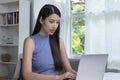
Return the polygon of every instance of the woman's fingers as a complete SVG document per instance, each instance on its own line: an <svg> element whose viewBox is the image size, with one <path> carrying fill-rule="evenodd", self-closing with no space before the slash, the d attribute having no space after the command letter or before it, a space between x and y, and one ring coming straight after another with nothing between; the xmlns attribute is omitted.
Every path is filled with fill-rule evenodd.
<svg viewBox="0 0 120 80"><path fill-rule="evenodd" d="M64 79L68 78L71 79L75 79L76 77L76 75L70 72L66 72L65 74L64 72Z"/></svg>

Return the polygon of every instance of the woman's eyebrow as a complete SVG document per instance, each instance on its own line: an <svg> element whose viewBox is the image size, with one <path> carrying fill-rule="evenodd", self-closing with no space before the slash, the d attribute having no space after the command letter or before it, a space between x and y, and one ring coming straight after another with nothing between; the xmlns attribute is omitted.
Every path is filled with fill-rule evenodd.
<svg viewBox="0 0 120 80"><path fill-rule="evenodd" d="M51 19L49 20L55 21L59 21L60 23L60 18L59 20Z"/></svg>

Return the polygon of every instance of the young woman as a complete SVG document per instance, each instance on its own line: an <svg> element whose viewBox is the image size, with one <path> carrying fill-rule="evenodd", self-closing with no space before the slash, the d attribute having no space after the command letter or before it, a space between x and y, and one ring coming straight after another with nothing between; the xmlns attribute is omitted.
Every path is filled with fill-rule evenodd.
<svg viewBox="0 0 120 80"><path fill-rule="evenodd" d="M26 38L24 42L23 55L23 74L24 80L62 80L66 79L71 80L75 79L76 75L76 72L71 68L66 52L64 44L62 40L59 36L60 28L60 21L61 15L59 10L56 6L48 4L47 4L43 6L39 13L36 23L35 28L32 35L31 36ZM59 74L59 71L62 71L64 68L66 72L62 74Z"/></svg>

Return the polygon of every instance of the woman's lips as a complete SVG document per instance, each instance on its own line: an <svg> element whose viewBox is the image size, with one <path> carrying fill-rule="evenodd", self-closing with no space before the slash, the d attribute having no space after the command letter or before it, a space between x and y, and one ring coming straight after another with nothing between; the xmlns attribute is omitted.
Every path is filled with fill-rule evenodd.
<svg viewBox="0 0 120 80"><path fill-rule="evenodd" d="M56 31L54 29L50 29L50 32L53 33Z"/></svg>

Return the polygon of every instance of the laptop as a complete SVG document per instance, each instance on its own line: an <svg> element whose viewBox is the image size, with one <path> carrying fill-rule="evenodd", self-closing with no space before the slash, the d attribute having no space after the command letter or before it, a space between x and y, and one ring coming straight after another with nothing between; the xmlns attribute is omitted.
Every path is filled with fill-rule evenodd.
<svg viewBox="0 0 120 80"><path fill-rule="evenodd" d="M108 58L108 54L84 54L86 55L82 55L80 59L78 70L76 80L103 80L105 70Z"/></svg>

